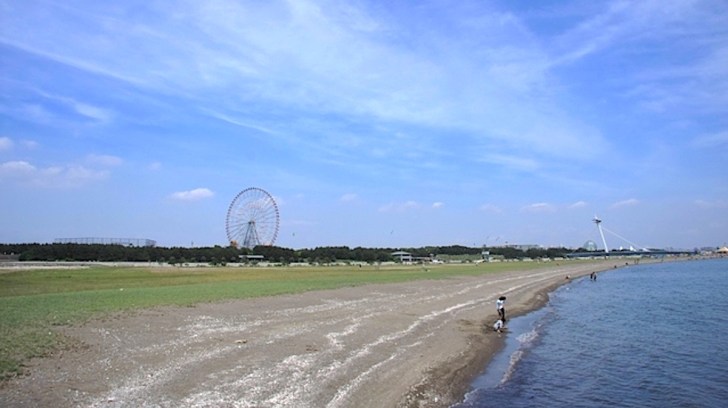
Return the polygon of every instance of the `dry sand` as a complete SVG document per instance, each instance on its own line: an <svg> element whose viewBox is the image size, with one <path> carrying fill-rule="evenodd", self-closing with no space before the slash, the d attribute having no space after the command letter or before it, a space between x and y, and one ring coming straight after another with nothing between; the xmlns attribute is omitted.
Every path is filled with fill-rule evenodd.
<svg viewBox="0 0 728 408"><path fill-rule="evenodd" d="M548 292L572 278L615 267L615 260L586 265L566 262L537 270L382 285L374 285L178 308L159 308L93 321L78 327L58 328L73 340L76 347L29 363L29 374L0 385L0 407L423 407L446 407L459 401L494 353L502 347L505 334L494 333L490 328L496 317L495 300L499 295L507 295L506 309L510 318L534 309L548 301Z"/></svg>

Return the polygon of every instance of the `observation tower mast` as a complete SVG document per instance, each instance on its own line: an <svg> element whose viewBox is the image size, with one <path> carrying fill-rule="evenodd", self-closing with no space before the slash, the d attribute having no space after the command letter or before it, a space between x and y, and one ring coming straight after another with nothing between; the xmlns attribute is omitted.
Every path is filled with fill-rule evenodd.
<svg viewBox="0 0 728 408"><path fill-rule="evenodd" d="M601 224L602 220L600 219L595 215L593 222L597 225L601 238L602 239L605 251L605 254L609 252L605 238L602 228Z"/></svg>

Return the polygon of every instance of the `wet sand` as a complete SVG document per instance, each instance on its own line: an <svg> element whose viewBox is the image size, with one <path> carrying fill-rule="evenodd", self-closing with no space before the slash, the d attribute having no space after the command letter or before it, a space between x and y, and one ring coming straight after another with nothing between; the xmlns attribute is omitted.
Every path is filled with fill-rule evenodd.
<svg viewBox="0 0 728 408"><path fill-rule="evenodd" d="M501 347L507 334L497 334L490 328L496 318L495 301L499 295L507 295L506 310L511 318L545 305L550 291L576 277L625 264L615 259L588 264L565 262L537 270L382 285L373 285L185 307L159 308L92 321L80 326L57 328L72 340L73 347L49 357L29 362L29 374L0 385L0 407L426 407L447 407L461 400L471 382Z"/></svg>

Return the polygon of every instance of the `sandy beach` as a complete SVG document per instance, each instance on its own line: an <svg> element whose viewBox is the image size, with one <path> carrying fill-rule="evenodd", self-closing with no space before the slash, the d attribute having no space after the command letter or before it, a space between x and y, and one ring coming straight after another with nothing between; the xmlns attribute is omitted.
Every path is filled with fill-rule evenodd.
<svg viewBox="0 0 728 408"><path fill-rule="evenodd" d="M506 310L510 318L535 309L546 303L550 291L574 278L625 264L622 259L589 264L562 262L537 270L382 285L374 285L185 307L157 308L88 322L80 326L57 328L71 339L73 346L52 356L29 362L29 374L0 385L0 407L436 407L448 407L462 398L470 383L503 344L505 334L494 333L490 327L496 318L495 301L499 295L507 296Z"/></svg>

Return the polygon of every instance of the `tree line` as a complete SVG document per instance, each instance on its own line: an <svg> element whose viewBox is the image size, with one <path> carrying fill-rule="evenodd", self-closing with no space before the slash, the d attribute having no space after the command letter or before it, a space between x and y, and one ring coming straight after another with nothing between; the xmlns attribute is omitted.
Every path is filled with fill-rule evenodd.
<svg viewBox="0 0 728 408"><path fill-rule="evenodd" d="M203 263L219 265L244 261L247 255L262 255L265 261L286 264L301 262L321 264L337 262L360 262L372 264L399 260L391 256L394 251L406 251L416 258L424 258L434 256L469 256L477 259L485 249L492 256L505 259L540 258L553 258L562 257L574 251L564 248L534 248L526 250L510 247L477 248L457 245L447 246L429 246L417 248L371 248L339 246L319 247L311 249L292 249L274 246L256 246L253 250L231 246L195 247L162 247L128 246L113 244L36 243L0 244L0 253L6 259L17 259L21 261L132 262L147 262L177 264L192 263Z"/></svg>

